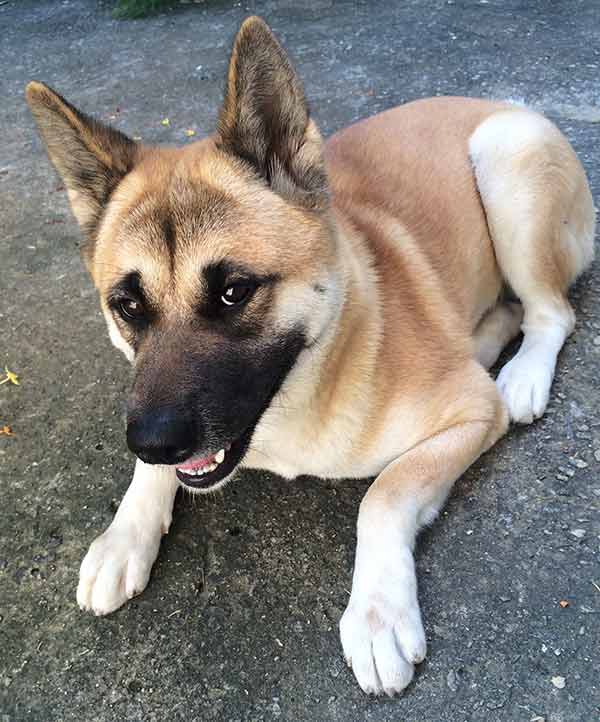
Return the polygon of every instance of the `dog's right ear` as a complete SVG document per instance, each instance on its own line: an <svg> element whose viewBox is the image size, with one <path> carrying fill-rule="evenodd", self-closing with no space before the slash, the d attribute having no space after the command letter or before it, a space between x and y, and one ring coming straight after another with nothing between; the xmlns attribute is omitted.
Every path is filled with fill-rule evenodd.
<svg viewBox="0 0 600 722"><path fill-rule="evenodd" d="M65 183L73 211L88 240L88 248L93 243L101 213L111 194L123 177L133 168L139 153L140 146L122 133L99 122L76 109L57 93L43 83L32 81L26 87L26 98L41 135L46 145L49 157Z"/></svg>

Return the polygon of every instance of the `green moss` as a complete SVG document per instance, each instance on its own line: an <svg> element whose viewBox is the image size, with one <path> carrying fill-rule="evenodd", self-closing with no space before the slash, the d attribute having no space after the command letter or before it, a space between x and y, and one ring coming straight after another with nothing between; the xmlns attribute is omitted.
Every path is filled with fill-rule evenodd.
<svg viewBox="0 0 600 722"><path fill-rule="evenodd" d="M132 19L141 18L158 12L177 3L177 0L118 0L118 1L113 13L115 17L122 19Z"/></svg>

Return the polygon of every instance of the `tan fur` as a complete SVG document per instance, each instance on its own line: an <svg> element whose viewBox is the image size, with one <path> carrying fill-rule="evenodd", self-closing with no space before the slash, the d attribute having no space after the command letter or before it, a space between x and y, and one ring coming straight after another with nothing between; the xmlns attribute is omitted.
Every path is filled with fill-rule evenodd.
<svg viewBox="0 0 600 722"><path fill-rule="evenodd" d="M307 344L256 428L243 465L268 469L291 478L304 473L325 477L378 476L361 504L353 593L340 627L344 651L364 691L393 694L407 685L425 650L411 550L420 527L433 520L456 478L506 431L509 418L526 423L544 412L558 352L573 327L574 315L566 297L567 288L592 259L595 217L585 173L564 136L541 115L503 103L461 98L433 98L398 107L339 132L324 145L305 105L302 87L281 47L261 20L245 22L235 42L218 133L184 149L127 148L134 167L123 166L121 145L112 153L106 130L93 125L43 85L29 86L28 97L52 158L67 183L75 213L85 226L90 221L81 209L81 182L62 154L59 138L64 135L73 147L85 147L93 163L122 172L100 219L96 194L83 195L97 221L88 261L115 343L133 359L132 331L109 310L106 300L114 283L133 270L139 271L151 302L161 309L159 340L152 351L161 369L177 369L184 352L214 344L219 334L207 327L198 332L197 305L205 293L200 272L209 263L231 258L260 274L278 274L278 284L258 291L243 313L264 338L302 326ZM86 558L86 575L80 586L80 604L106 613L122 602L122 593L94 589L94 565L102 564L102 544ZM497 387L486 372L523 322L524 340L517 356L501 371ZM155 486L162 478L141 465L135 489L146 474ZM170 514L169 495L159 503L164 518ZM508 304L504 295L514 292L518 302Z"/></svg>

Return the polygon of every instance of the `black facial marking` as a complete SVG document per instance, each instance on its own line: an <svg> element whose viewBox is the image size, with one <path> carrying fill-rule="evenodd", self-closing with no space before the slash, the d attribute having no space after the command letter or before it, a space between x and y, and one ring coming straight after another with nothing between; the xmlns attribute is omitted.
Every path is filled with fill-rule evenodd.
<svg viewBox="0 0 600 722"><path fill-rule="evenodd" d="M170 213L166 213L162 221L162 227L164 239L171 256L173 255L176 245L176 230Z"/></svg>
<svg viewBox="0 0 600 722"><path fill-rule="evenodd" d="M237 449L236 466L246 452L256 426L295 363L306 342L303 330L296 328L262 342L251 339L222 340L209 345L190 328L185 335L173 336L159 334L152 345L142 345L128 410L128 423L145 438L136 436L133 450L152 463L178 463L195 455L213 453L229 445ZM186 424L166 423L167 413L174 418L185 417ZM175 383L164 384L166 369ZM220 471L230 473L225 465Z"/></svg>

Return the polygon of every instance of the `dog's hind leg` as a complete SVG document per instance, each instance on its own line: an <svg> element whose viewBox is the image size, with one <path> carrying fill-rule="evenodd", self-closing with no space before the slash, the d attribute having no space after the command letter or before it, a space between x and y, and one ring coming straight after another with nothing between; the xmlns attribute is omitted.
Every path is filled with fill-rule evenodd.
<svg viewBox="0 0 600 722"><path fill-rule="evenodd" d="M500 303L487 313L477 326L474 337L476 349L476 358L483 367L487 369L493 366L501 352L508 343L518 336L523 318L523 310L520 303Z"/></svg>
<svg viewBox="0 0 600 722"><path fill-rule="evenodd" d="M567 298L568 287L592 260L595 216L592 198L584 171L569 143L553 124L542 116L526 109L508 108L489 116L474 132L469 141L470 153L498 264L505 282L522 303L524 312L522 327L524 338L518 353L500 372L497 383L513 421L526 424L543 414L547 404L558 353L574 327L575 317Z"/></svg>

